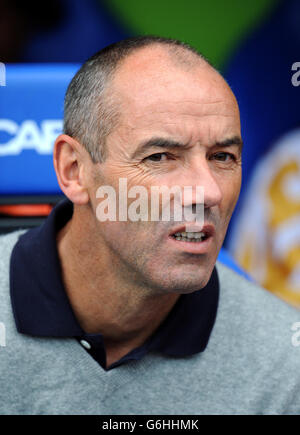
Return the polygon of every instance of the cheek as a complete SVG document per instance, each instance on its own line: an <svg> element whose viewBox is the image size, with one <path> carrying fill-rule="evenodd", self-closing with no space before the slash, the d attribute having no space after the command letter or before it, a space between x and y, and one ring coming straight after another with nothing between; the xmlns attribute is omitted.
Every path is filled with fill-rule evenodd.
<svg viewBox="0 0 300 435"><path fill-rule="evenodd" d="M145 166L137 163L131 163L129 164L124 164L113 167L110 171L110 180L115 180L121 178L126 178L129 189L134 186L143 186L149 189L151 185L155 185L159 182L161 177L157 170L154 174L154 172Z"/></svg>
<svg viewBox="0 0 300 435"><path fill-rule="evenodd" d="M141 275L150 276L152 268L160 270L162 260L158 237L155 236L148 223L132 222L109 222L101 228L103 239L106 246L106 252L113 264L116 271L127 274L132 273L137 277ZM160 261L157 260L160 256Z"/></svg>
<svg viewBox="0 0 300 435"><path fill-rule="evenodd" d="M102 233L103 239L117 251L124 251L126 254L132 251L134 252L136 257L138 255L137 250L144 251L146 248L149 252L149 248L154 247L157 243L157 238L155 238L153 229L151 223L138 221L139 222L132 222L129 220L125 222L105 222L99 223L100 226L99 231Z"/></svg>
<svg viewBox="0 0 300 435"><path fill-rule="evenodd" d="M226 220L230 221L229 220L232 214L238 199L240 191L241 185L241 178L240 174L236 174L238 175L229 181L231 182L227 182L222 185L223 200L222 201L222 211L226 217Z"/></svg>
<svg viewBox="0 0 300 435"><path fill-rule="evenodd" d="M103 244L104 243L106 255L114 262L114 267L118 267L120 259L124 259L121 262L132 257L132 249L135 244L136 239L134 229L126 222L104 222L98 223L98 227L100 236L100 243Z"/></svg>

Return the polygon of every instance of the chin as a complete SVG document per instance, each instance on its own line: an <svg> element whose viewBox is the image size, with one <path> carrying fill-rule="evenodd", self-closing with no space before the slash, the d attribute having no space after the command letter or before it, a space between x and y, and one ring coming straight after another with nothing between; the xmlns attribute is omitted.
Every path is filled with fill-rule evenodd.
<svg viewBox="0 0 300 435"><path fill-rule="evenodd" d="M192 267L185 267L179 268L175 271L171 271L171 270L166 273L166 271L160 276L152 277L152 286L150 287L157 289L161 293L173 293L186 294L194 292L204 288L207 284L211 276L213 270L213 266L205 268L198 266L196 271L194 266Z"/></svg>

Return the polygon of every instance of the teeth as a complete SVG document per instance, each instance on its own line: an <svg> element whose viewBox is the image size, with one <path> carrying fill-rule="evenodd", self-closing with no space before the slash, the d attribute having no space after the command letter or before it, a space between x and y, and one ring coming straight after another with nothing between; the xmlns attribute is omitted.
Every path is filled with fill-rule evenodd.
<svg viewBox="0 0 300 435"><path fill-rule="evenodd" d="M195 233L194 238L199 239L204 237L206 235L203 233Z"/></svg>
<svg viewBox="0 0 300 435"><path fill-rule="evenodd" d="M205 236L206 235L202 232L178 232L174 234L176 235L174 236L178 236L190 238L200 238Z"/></svg>
<svg viewBox="0 0 300 435"><path fill-rule="evenodd" d="M175 239L180 241L193 242L200 242L205 236L206 235L202 232L179 232L174 234Z"/></svg>

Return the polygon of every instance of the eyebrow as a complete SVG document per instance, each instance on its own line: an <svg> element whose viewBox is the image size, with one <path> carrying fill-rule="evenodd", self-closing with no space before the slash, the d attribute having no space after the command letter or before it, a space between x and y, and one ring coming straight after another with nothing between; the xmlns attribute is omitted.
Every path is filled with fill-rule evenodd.
<svg viewBox="0 0 300 435"><path fill-rule="evenodd" d="M153 137L141 143L133 154L132 158L136 158L144 154L145 151L152 148L174 149L175 148L185 149L189 147L189 145L168 139L164 138L157 137ZM223 141L218 141L211 147L223 147L238 146L242 151L243 143L242 138L238 136L234 136L234 137L226 139Z"/></svg>
<svg viewBox="0 0 300 435"><path fill-rule="evenodd" d="M223 141L219 141L214 144L215 147L223 147L238 146L242 151L243 145L243 141L240 136L234 136L234 137L226 139Z"/></svg>
<svg viewBox="0 0 300 435"><path fill-rule="evenodd" d="M154 137L141 143L138 147L134 153L133 158L135 157L139 157L141 155L146 151L151 148L157 148L170 149L179 148L184 149L182 148L187 148L188 145L169 139L157 137Z"/></svg>

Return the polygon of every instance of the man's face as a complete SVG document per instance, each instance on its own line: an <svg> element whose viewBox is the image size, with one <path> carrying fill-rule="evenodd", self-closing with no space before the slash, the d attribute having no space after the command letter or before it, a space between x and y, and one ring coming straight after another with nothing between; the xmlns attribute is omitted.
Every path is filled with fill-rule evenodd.
<svg viewBox="0 0 300 435"><path fill-rule="evenodd" d="M118 195L119 178L126 178L128 189L134 186L144 186L150 194L151 186L187 186L202 186L204 190L205 221L203 231L204 239L200 241L188 241L173 234L185 232L185 221L152 221L149 216L147 221L97 222L95 240L104 243L114 268L140 284L157 292L170 292L187 293L203 287L209 280L240 190L241 173L240 125L238 108L235 98L222 78L210 67L204 64L188 68L182 68L173 64L164 50L159 47L151 47L139 51L129 57L120 68L113 82L113 90L119 95L121 116L118 125L106 140L107 158L102 164L95 164L91 198L94 213L99 203L95 193L101 184L113 186ZM197 201L194 195L190 200L191 205Z"/></svg>

